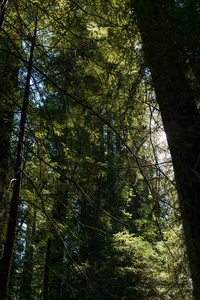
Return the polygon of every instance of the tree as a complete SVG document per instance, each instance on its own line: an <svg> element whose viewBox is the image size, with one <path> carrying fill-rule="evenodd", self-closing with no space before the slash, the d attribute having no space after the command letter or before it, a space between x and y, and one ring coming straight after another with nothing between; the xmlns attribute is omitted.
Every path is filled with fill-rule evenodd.
<svg viewBox="0 0 200 300"><path fill-rule="evenodd" d="M11 49L1 48L2 54L7 53L12 57L19 59L18 82L17 88L19 95L27 95L17 102L18 109L14 111L14 123L9 134L11 146L9 155L12 162L15 162L15 148L18 140L18 153L15 165L16 185L11 198L9 189L7 210L12 218L7 220L12 229L12 234L3 232L4 251L2 277L7 281L13 251L12 275L9 290L11 297L46 299L98 299L104 297L123 297L128 300L131 296L129 291L136 292L138 300L147 297L155 299L158 291L164 298L167 293L167 283L171 288L171 294L182 295L178 288L183 281L190 294L187 264L181 255L177 254L177 260L169 259L169 253L179 252L174 242L166 242L165 233L169 227L179 233L179 214L173 184L172 173L167 174L167 167L161 166L157 153L161 149L153 142L157 129L161 127L158 107L151 84L151 76L144 57L139 34L130 4L126 1L69 1L35 1L22 2L20 6L14 1L17 13L13 16L12 9L8 10L9 21L5 22L2 37L9 36L8 43ZM8 23L15 28L15 19L23 26L21 31L16 30L16 40L9 35L7 29ZM166 257L172 263L164 264L162 272L167 279L165 281L159 274L162 257ZM173 268L177 261L185 264L183 269L184 277L180 276L182 268ZM194 72L188 68L188 76L192 73L191 82L195 87ZM17 47L17 39L22 36L22 47ZM20 114L24 117L21 123L21 136L19 136ZM34 44L34 57L28 62L27 58L33 51ZM7 93L11 100L14 92L10 89ZM1 282L4 292L3 299L5 299L5 282ZM23 98L27 105L22 110ZM35 39L33 35L34 27L37 32ZM112 287L107 283L112 278ZM14 172L9 169L9 174L13 176ZM16 206L13 215L13 202ZM168 267L173 274L169 276ZM23 85L27 77L27 86ZM8 252L10 259L5 259ZM32 294L28 290L31 285ZM169 239L174 235L170 232ZM177 222L173 221L177 215ZM8 271L5 276L4 269Z"/></svg>
<svg viewBox="0 0 200 300"><path fill-rule="evenodd" d="M36 21L30 52L29 63L28 61L27 71L26 84L24 94L23 105L21 113L20 128L19 139L17 149L16 163L15 170L15 181L13 189L13 193L11 201L10 212L6 237L3 256L2 258L0 274L0 298L3 299L6 297L10 270L14 243L15 237L15 233L17 222L17 218L18 208L20 197L20 193L22 181L23 158L24 150L24 143L25 129L27 110L29 99L30 82L32 67L33 54L35 45L37 25Z"/></svg>
<svg viewBox="0 0 200 300"><path fill-rule="evenodd" d="M199 166L200 143L199 136L200 125L199 112L197 106L199 99L196 98L195 91L199 88L198 83L192 85L192 80L188 72L189 67L192 71L194 67L191 63L190 58L188 64L188 56L193 55L198 56L198 33L194 38L190 40L192 32L197 32L198 23L199 17L198 13L199 5L197 1L171 1L165 2L151 1L132 1L135 15L141 35L146 62L151 72L153 83L156 93L156 100L159 105L166 134L172 158L184 230L193 283L195 299L200 299L200 224L199 220L200 202L200 190L198 170Z"/></svg>
<svg viewBox="0 0 200 300"><path fill-rule="evenodd" d="M0 43L2 50L1 55L1 61L0 65L1 73L0 71L1 89L0 94L1 98L0 111L0 122L1 126L0 141L0 155L1 159L0 166L0 209L1 213L0 220L0 240L2 246L2 241L4 237L4 232L6 223L7 213L6 209L8 204L7 190L14 180L7 181L9 177L8 172L10 165L10 150L11 152L10 143L11 138L14 119L14 113L18 103L18 86L19 64L19 60L11 54L12 51L16 53L16 50L10 42L10 38L17 43L15 45L17 49L20 45L20 38L17 42L17 36L13 29L11 24L6 24L5 29L8 35L0 36ZM1 30L3 30L3 26L4 22L6 8L8 4L8 1L3 1L1 9ZM17 22L16 27L20 30L21 22ZM2 252L2 247L0 251Z"/></svg>

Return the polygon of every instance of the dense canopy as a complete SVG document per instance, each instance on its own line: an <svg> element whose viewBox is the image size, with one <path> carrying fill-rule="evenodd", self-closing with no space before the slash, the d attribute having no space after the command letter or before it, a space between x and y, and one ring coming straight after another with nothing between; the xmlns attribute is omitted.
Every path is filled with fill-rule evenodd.
<svg viewBox="0 0 200 300"><path fill-rule="evenodd" d="M154 299L200 299L200 121L199 116L200 76L200 5L198 0L177 1L173 0L93 0L42 0L2 0L0 14L0 223L0 300L11 299L29 300L38 299L48 300L69 299L123 299L127 300Z"/></svg>

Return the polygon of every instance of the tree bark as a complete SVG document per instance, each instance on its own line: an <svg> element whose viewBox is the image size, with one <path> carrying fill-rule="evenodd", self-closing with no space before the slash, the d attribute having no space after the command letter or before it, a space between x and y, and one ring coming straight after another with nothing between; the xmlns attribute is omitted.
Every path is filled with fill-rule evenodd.
<svg viewBox="0 0 200 300"><path fill-rule="evenodd" d="M46 256L46 260L44 274L44 279L43 296L43 300L48 300L49 298L49 277L50 269L51 255L52 243L52 239L50 238L49 237L47 243Z"/></svg>
<svg viewBox="0 0 200 300"><path fill-rule="evenodd" d="M52 237L48 237L46 252L46 261L44 273L44 281L43 300L54 299L61 299L63 290L62 285L62 278L61 278L63 271L63 266L64 252L63 243L57 233L54 230L52 226L50 229L51 235L54 235L53 240ZM65 221L66 217L66 212L63 204L67 204L68 200L68 189L62 186L62 183L57 180L56 185L56 192L54 196L54 203L53 207L52 216L55 221L61 222Z"/></svg>
<svg viewBox="0 0 200 300"><path fill-rule="evenodd" d="M27 217L26 242L26 246L24 255L23 260L23 270L21 276L21 285L19 291L20 299L24 299L29 300L33 299L32 285L34 266L34 247L33 243L35 239L36 229L36 209L34 209L33 215L31 212L30 206L28 206L27 211ZM30 238L31 236L31 240L30 242Z"/></svg>
<svg viewBox="0 0 200 300"><path fill-rule="evenodd" d="M2 257L1 253L2 251L2 238L4 234L5 230L5 226L7 215L7 195L6 191L8 187L7 183L9 164L10 142L13 124L14 112L16 106L15 104L18 86L18 74L19 72L18 61L9 54L5 52L6 53L1 53L0 72L0 257ZM9 49L9 44L5 41L1 43L5 49Z"/></svg>
<svg viewBox="0 0 200 300"><path fill-rule="evenodd" d="M18 86L19 62L14 56L7 52L2 49L9 50L11 53L13 50L12 46L7 36L8 35L1 36L2 31L5 19L5 12L8 6L8 0L2 0L0 6L0 42L1 46L0 75L0 141L0 243L1 247L0 250L0 257L2 257L1 253L2 251L2 237L4 233L4 230L6 218L7 199L6 194L7 174L8 172L9 160L10 142L13 124L14 112L16 107ZM11 32L9 37L13 36L13 32Z"/></svg>
<svg viewBox="0 0 200 300"><path fill-rule="evenodd" d="M168 1L167 5L161 4L166 1L144 0L134 0L132 3L135 11L138 27L140 31L142 39L144 52L146 61L151 73L156 93L156 99L159 104L164 127L167 137L168 143L172 158L175 177L181 210L182 220L193 284L194 294L195 300L200 299L200 178L198 175L200 148L200 118L195 99L195 93L191 88L186 73L186 64L184 54L184 50L176 40L174 32L176 28L173 24L173 15L175 12L175 5L174 1Z"/></svg>
<svg viewBox="0 0 200 300"><path fill-rule="evenodd" d="M17 217L18 207L20 200L20 192L21 188L22 178L23 170L22 172L23 164L24 142L25 132L25 128L27 109L29 101L30 79L31 78L32 66L33 55L36 37L36 31L37 23L36 21L34 34L31 47L29 61L27 69L27 74L25 90L22 110L21 114L19 138L17 152L16 165L15 176L15 180L11 202L9 220L8 224L6 240L4 248L4 252L1 265L0 276L0 300L4 300L6 297L11 263L13 248L15 237L15 233L17 221Z"/></svg>

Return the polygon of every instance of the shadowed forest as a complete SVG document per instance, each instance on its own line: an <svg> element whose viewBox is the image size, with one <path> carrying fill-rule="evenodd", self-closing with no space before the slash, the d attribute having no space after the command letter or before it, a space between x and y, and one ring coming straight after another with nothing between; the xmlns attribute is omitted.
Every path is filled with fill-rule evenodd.
<svg viewBox="0 0 200 300"><path fill-rule="evenodd" d="M199 116L200 94L200 3L196 0L47 0L2 0L0 12L0 300L63 300L67 299L88 300L100 299L139 300L200 300L200 120Z"/></svg>

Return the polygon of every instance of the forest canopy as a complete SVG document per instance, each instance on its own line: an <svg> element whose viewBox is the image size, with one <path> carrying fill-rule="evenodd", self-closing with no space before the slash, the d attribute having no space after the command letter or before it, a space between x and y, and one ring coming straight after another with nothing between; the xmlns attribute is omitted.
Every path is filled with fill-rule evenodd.
<svg viewBox="0 0 200 300"><path fill-rule="evenodd" d="M200 69L200 39L199 35L200 5L196 0L174 1L154 0L93 0L50 0L46 1L2 0L0 15L0 226L0 300L11 299L29 300L36 299L50 300L63 299L153 299L200 299L200 125L199 121Z"/></svg>

